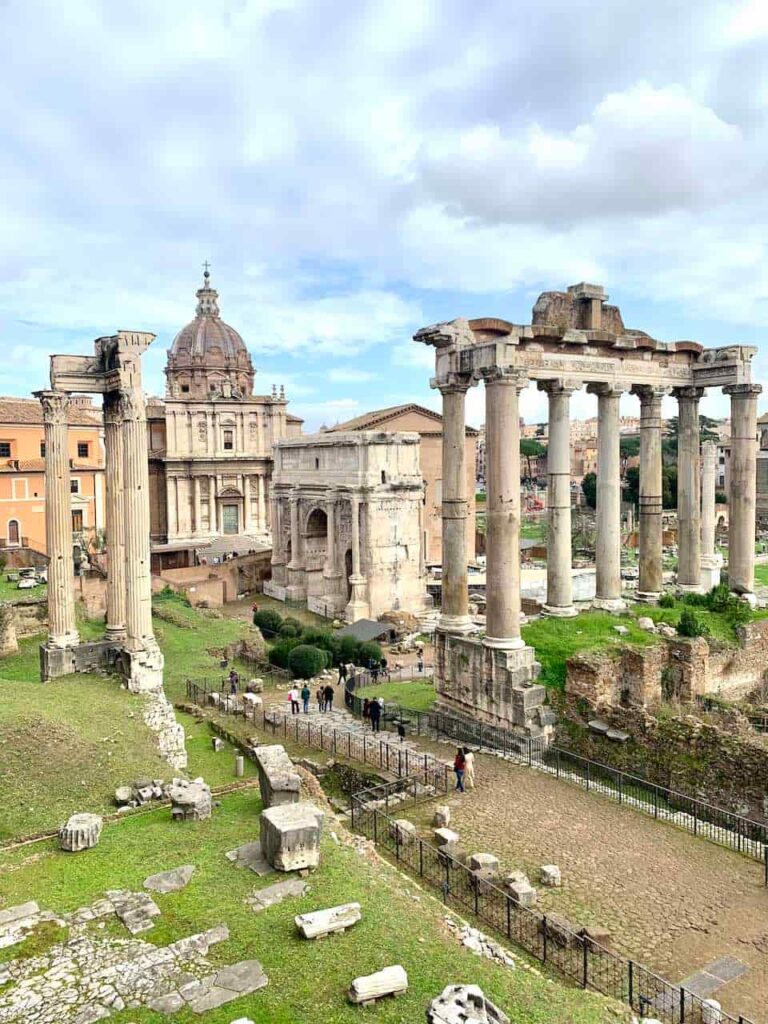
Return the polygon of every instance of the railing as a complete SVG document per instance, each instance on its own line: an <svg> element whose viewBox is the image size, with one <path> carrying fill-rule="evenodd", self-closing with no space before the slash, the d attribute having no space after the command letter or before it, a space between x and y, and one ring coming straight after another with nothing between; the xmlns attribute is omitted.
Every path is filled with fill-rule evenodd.
<svg viewBox="0 0 768 1024"><path fill-rule="evenodd" d="M768 826L678 791L592 760L547 743L544 738L519 735L501 727L488 725L457 715L433 710L422 712L391 702L385 702L384 718L400 722L417 735L435 739L450 739L463 744L501 752L505 756L631 807L657 819L671 823L701 837L749 856L765 864L765 881L768 886ZM358 716L362 715L363 701L358 691L368 685L367 675L357 678L354 692L347 689L345 696L348 709Z"/></svg>
<svg viewBox="0 0 768 1024"><path fill-rule="evenodd" d="M299 714L286 714L276 709L250 705L240 697L230 696L224 690L212 689L202 684L187 680L187 697L199 706L210 707L223 714L239 716L256 727L303 745L322 750L334 756L343 756L389 773L400 779L417 779L421 785L432 787L433 791L444 793L448 791L452 770L451 766L427 753L421 753L371 733L357 733L312 719Z"/></svg>
<svg viewBox="0 0 768 1024"><path fill-rule="evenodd" d="M570 930L559 920L520 905L496 883L478 875L444 849L438 849L422 839L405 837L394 821L372 796L376 789L354 794L352 798L352 827L395 858L398 863L440 892L445 903L472 915L578 985L626 1003L644 1017L652 1017L669 1024L703 1024L706 1004L702 998L667 980L635 961L624 959L581 933ZM720 1011L720 1020L726 1024L753 1024L747 1018Z"/></svg>

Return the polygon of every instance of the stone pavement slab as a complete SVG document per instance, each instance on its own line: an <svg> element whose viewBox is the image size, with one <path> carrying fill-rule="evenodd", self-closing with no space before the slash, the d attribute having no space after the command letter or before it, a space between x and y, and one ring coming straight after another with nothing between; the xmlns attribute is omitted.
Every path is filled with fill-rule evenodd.
<svg viewBox="0 0 768 1024"><path fill-rule="evenodd" d="M245 867L262 877L274 872L273 868L263 856L260 841L254 841L243 845L224 854L238 868Z"/></svg>
<svg viewBox="0 0 768 1024"><path fill-rule="evenodd" d="M183 865L177 868L150 876L144 880L143 887L159 893L169 893L183 889L190 881L195 871L195 865Z"/></svg>

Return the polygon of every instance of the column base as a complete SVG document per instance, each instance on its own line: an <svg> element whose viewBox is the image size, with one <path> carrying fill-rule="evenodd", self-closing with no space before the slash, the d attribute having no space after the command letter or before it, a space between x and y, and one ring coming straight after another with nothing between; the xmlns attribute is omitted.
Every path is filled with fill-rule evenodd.
<svg viewBox="0 0 768 1024"><path fill-rule="evenodd" d="M643 603L656 604L661 596L661 591L657 592L639 591L635 595L636 601Z"/></svg>
<svg viewBox="0 0 768 1024"><path fill-rule="evenodd" d="M290 585L285 588L285 600L300 602L306 600L307 594L306 587L298 585Z"/></svg>
<svg viewBox="0 0 768 1024"><path fill-rule="evenodd" d="M574 606L560 606L545 604L542 607L541 615L548 617L555 617L562 618L573 617L579 614L577 610Z"/></svg>
<svg viewBox="0 0 768 1024"><path fill-rule="evenodd" d="M370 609L369 604L366 598L364 589L367 582L366 578L360 575L350 575L349 582L351 586L351 597L346 606L344 614L347 622L352 623L362 618L366 618L370 617Z"/></svg>
<svg viewBox="0 0 768 1024"><path fill-rule="evenodd" d="M126 638L126 628L123 626L107 626L105 629L104 639L108 642L118 644L122 644Z"/></svg>
<svg viewBox="0 0 768 1024"><path fill-rule="evenodd" d="M622 598L601 598L595 597L592 603L592 607L599 610L604 610L613 613L618 613L627 610L627 603Z"/></svg>
<svg viewBox="0 0 768 1024"><path fill-rule="evenodd" d="M732 591L733 594L753 608L757 607L757 598L755 594L751 592L738 592Z"/></svg>
<svg viewBox="0 0 768 1024"><path fill-rule="evenodd" d="M460 635L465 635L475 631L476 627L468 615L457 616L440 614L437 627L441 632Z"/></svg>
<svg viewBox="0 0 768 1024"><path fill-rule="evenodd" d="M676 588L679 592L684 594L689 593L693 593L700 594L704 592L701 583L693 584L682 584L678 583Z"/></svg>
<svg viewBox="0 0 768 1024"><path fill-rule="evenodd" d="M121 665L123 673L127 681L129 691L136 693L161 690L163 685L163 678L164 658L159 648L155 643L149 642L146 646L137 650L128 650L124 648L121 652Z"/></svg>
<svg viewBox="0 0 768 1024"><path fill-rule="evenodd" d="M497 650L518 650L526 647L525 641L520 637L499 638L495 637L485 636L482 640L482 644L486 647Z"/></svg>
<svg viewBox="0 0 768 1024"><path fill-rule="evenodd" d="M48 635L46 642L47 649L62 650L66 650L80 645L80 638L77 630L73 630L67 633L56 636Z"/></svg>

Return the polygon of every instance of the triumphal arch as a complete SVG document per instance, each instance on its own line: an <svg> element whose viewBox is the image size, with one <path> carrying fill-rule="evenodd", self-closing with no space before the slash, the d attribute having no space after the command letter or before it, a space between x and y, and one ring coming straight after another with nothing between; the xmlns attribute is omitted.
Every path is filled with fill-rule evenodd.
<svg viewBox="0 0 768 1024"><path fill-rule="evenodd" d="M117 335L95 339L93 356L55 355L51 357L50 390L36 392L43 409L45 440L46 527L49 559L48 580L49 634L41 649L41 672L43 679L109 666L121 669L132 691L155 690L162 685L163 657L153 633L151 599L149 493L146 413L141 381L141 356L156 336L148 332L118 331ZM67 446L67 407L71 393L103 394L105 430L106 512L108 563L106 630L103 640L82 644L76 627L72 557L72 525L70 511L70 469Z"/></svg>
<svg viewBox="0 0 768 1024"><path fill-rule="evenodd" d="M641 399L639 599L655 601L662 591L662 397L671 393L678 401L678 587L685 592L702 588L699 402L706 388L721 387L731 401L731 473L728 583L733 591L752 599L754 571L756 476L756 406L761 387L751 381L751 364L756 348L738 345L707 349L693 341L663 342L624 326L619 308L608 304L603 287L582 282L562 292L544 292L534 305L531 324L519 325L495 318L459 319L418 330L414 340L435 348L435 376L430 383L441 392L443 417L443 536L442 611L436 642L435 678L439 699L446 707L464 711L492 724L513 725L533 735L548 734L551 713L543 706L544 688L534 684L538 671L533 651L521 638L520 537L519 393L532 381L549 396L547 615L572 616L569 401L572 392L584 386L598 398L596 606L613 611L623 610L620 567L620 468L619 399L627 391ZM486 635L481 640L467 635L474 629L469 616L465 535L468 504L464 458L465 400L468 389L483 381L486 395L487 585Z"/></svg>

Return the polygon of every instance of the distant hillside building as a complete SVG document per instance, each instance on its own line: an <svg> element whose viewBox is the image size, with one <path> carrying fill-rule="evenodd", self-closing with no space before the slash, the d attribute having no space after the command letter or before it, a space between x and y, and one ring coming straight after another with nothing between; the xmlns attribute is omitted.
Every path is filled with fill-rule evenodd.
<svg viewBox="0 0 768 1024"><path fill-rule="evenodd" d="M0 547L7 549L27 548L39 554L46 554L44 455L45 447L42 408L38 399L0 397ZM103 422L101 410L92 405L90 397L72 397L68 413L68 442L70 465L71 512L73 533L87 540L105 525L105 507Z"/></svg>
<svg viewBox="0 0 768 1024"><path fill-rule="evenodd" d="M273 445L280 439L301 434L302 420L287 413L287 402L282 388L267 395L254 395L255 369L242 336L220 318L217 291L212 288L206 269L203 286L197 291L196 317L177 333L167 356L165 400L151 399L147 406L150 460L150 494L153 567L181 567L191 562L194 548L223 537L233 550L246 549L251 541L269 540Z"/></svg>
<svg viewBox="0 0 768 1024"><path fill-rule="evenodd" d="M416 403L411 403L372 411L330 428L328 432L375 431L398 432L415 432L420 436L419 457L421 472L425 485L423 526L425 559L427 564L440 565L442 561L442 417L437 413ZM476 451L479 432L471 427L466 427L467 494L474 497L477 461ZM467 562L474 562L475 514L474 500L469 500L467 534Z"/></svg>

